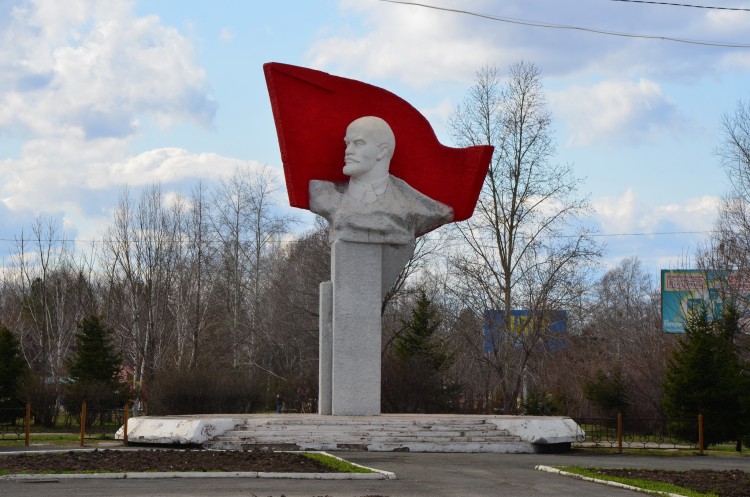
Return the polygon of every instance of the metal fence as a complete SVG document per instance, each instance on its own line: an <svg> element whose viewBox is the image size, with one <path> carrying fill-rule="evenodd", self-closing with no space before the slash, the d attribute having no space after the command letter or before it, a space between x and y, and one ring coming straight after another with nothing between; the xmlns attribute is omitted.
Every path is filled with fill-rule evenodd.
<svg viewBox="0 0 750 497"><path fill-rule="evenodd" d="M95 435L106 435L117 432L120 427L127 427L129 414L128 405L121 409L102 409L94 408L88 409L83 401L80 412L66 413L64 427L51 427L50 430L56 433L80 433L80 444L83 446L86 438ZM36 425L31 404L27 403L26 408L0 408L0 440L13 438L18 439L24 438L26 447L30 444L31 425ZM127 446L127 433L125 428L123 436L123 444Z"/></svg>
<svg viewBox="0 0 750 497"><path fill-rule="evenodd" d="M0 408L0 439L5 439L11 437L18 439L25 433L25 428L24 424L25 416L25 408Z"/></svg>
<svg viewBox="0 0 750 497"><path fill-rule="evenodd" d="M573 446L590 448L663 449L699 449L700 431L700 423L698 418L690 419L658 418L654 419L640 418L574 418L579 427L576 441Z"/></svg>
<svg viewBox="0 0 750 497"><path fill-rule="evenodd" d="M123 425L124 415L124 409L87 409L86 428L87 433L109 434L115 432ZM80 419L79 424L80 427Z"/></svg>

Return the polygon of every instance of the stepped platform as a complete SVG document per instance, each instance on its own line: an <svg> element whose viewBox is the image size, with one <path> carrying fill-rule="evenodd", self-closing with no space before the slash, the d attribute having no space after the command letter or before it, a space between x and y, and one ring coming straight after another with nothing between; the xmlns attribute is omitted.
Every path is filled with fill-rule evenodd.
<svg viewBox="0 0 750 497"><path fill-rule="evenodd" d="M248 450L258 448L281 450L350 450L373 451L450 452L519 453L549 452L566 450L583 432L571 418L563 417L405 414L391 414L376 416L325 416L314 414L261 414L257 415L214 415L192 416L138 417L130 418L128 425L128 441L137 444L190 445L219 450ZM115 437L122 439L122 427Z"/></svg>

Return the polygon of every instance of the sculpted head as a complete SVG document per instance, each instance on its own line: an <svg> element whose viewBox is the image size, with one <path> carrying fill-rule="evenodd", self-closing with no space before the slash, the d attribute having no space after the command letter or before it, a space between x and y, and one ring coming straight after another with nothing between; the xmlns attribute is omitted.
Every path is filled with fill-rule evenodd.
<svg viewBox="0 0 750 497"><path fill-rule="evenodd" d="M369 182L374 181L388 175L389 165L395 149L395 137L389 125L383 119L372 116L365 116L352 122L347 128L344 140L346 144L344 174L361 181Z"/></svg>

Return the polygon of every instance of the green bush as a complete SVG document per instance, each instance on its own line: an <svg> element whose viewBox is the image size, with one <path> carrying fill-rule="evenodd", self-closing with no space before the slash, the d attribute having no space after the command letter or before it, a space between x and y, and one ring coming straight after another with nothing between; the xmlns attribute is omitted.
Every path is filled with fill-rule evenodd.
<svg viewBox="0 0 750 497"><path fill-rule="evenodd" d="M456 409L452 402L459 385L447 380L447 371L453 362L452 352L446 342L440 335L441 320L437 316L437 312L424 292L420 290L409 320L401 319L401 332L395 337L393 351L386 354L381 367L382 389L382 402L381 408L383 412L412 413L438 413L451 412Z"/></svg>
<svg viewBox="0 0 750 497"><path fill-rule="evenodd" d="M255 412L259 403L259 389L255 388L254 378L247 373L210 368L180 371L169 371L161 374L147 386L146 402L149 415L174 415L224 413L230 414Z"/></svg>
<svg viewBox="0 0 750 497"><path fill-rule="evenodd" d="M530 387L523 403L523 410L526 415L535 416L558 416L564 414L561 400L552 394L538 387Z"/></svg>
<svg viewBox="0 0 750 497"><path fill-rule="evenodd" d="M622 372L618 367L610 371L599 370L596 375L596 379L589 379L585 381L584 388L584 396L590 402L599 410L601 414L607 417L616 417L619 412L625 414L630 404L629 398L631 390Z"/></svg>
<svg viewBox="0 0 750 497"><path fill-rule="evenodd" d="M46 427L55 427L60 413L60 405L59 401L60 393L60 385L49 381L37 374L29 373L21 380L19 388L19 396L24 399L30 402L31 406L32 414L35 424L40 424Z"/></svg>
<svg viewBox="0 0 750 497"><path fill-rule="evenodd" d="M19 398L18 388L23 378L28 372L28 367L21 353L21 347L20 343L6 326L0 326L0 408L15 408L23 406L23 399Z"/></svg>
<svg viewBox="0 0 750 497"><path fill-rule="evenodd" d="M103 410L122 409L128 400L128 392L127 385L119 384L114 389L112 383L91 380L83 382L76 382L65 387L63 397L63 406L69 415L69 422L74 420L80 425L82 402L86 400L87 408L86 426L89 428L99 421Z"/></svg>
<svg viewBox="0 0 750 497"><path fill-rule="evenodd" d="M98 415L97 411L122 408L129 398L129 386L120 381L119 375L122 361L121 355L117 353L112 342L113 331L101 317L94 315L83 318L77 325L78 331L75 336L74 355L65 361L71 381L65 386L63 394L63 406L73 419L80 421L81 404L86 400L87 408L93 414L87 417L86 427L92 426Z"/></svg>

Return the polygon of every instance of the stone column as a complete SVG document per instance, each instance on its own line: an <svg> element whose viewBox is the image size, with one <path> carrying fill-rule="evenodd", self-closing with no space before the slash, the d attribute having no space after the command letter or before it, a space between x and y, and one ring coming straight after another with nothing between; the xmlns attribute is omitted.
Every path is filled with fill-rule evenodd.
<svg viewBox="0 0 750 497"><path fill-rule="evenodd" d="M319 414L328 415L332 413L332 342L332 281L320 282L319 289L320 293L319 308L319 397L318 402Z"/></svg>
<svg viewBox="0 0 750 497"><path fill-rule="evenodd" d="M381 353L381 314L382 245L378 244L348 242L337 240L332 244L332 323L333 333L332 356L332 415L380 415Z"/></svg>

